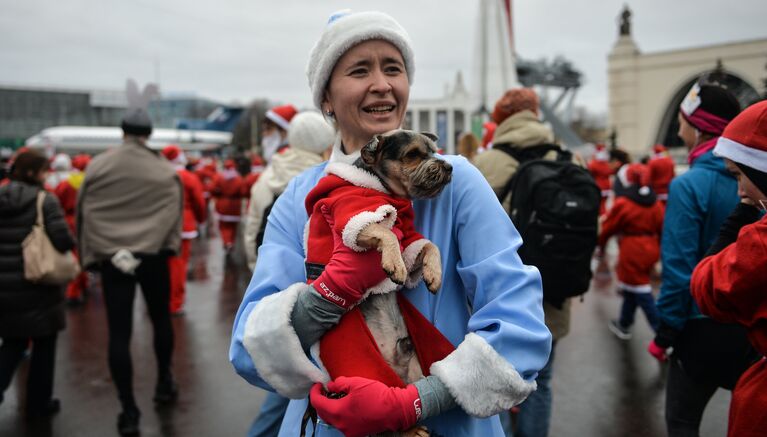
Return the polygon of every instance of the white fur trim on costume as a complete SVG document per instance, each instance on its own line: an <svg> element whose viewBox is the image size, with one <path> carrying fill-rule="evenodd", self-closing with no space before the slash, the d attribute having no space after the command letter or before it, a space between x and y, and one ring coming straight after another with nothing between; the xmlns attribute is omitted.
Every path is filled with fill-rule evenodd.
<svg viewBox="0 0 767 437"><path fill-rule="evenodd" d="M247 318L243 339L243 343L262 379L283 396L293 399L301 399L306 397L313 384L317 382L326 382L330 379L322 370L312 363L304 352L296 333L291 324L291 313L299 294L309 289L309 284L297 283L282 291L265 297L258 303Z"/></svg>
<svg viewBox="0 0 767 437"><path fill-rule="evenodd" d="M353 165L356 160L360 158L360 151L358 150L350 154L346 154L342 149L342 139L339 131L335 139L332 150L331 155L328 161L328 165L335 163L343 163Z"/></svg>
<svg viewBox="0 0 767 437"><path fill-rule="evenodd" d="M396 208L388 203L380 206L374 211L366 211L359 213L351 218L344 227L342 234L343 241L346 246L358 252L363 252L367 250L357 244L357 238L360 232L368 225L374 223L379 223L391 229L396 220L397 214Z"/></svg>
<svg viewBox="0 0 767 437"><path fill-rule="evenodd" d="M241 216L237 215L216 214L218 221L223 222L240 222L241 220Z"/></svg>
<svg viewBox="0 0 767 437"><path fill-rule="evenodd" d="M482 337L474 333L469 333L455 351L442 360L433 364L430 369L430 373L436 376L445 384L460 406L470 415L480 417L489 417L509 409L525 400L536 388L536 381L526 382L510 363L496 352Z"/></svg>
<svg viewBox="0 0 767 437"><path fill-rule="evenodd" d="M376 285L372 287L367 289L364 296L363 295L363 300L368 296L372 294L385 294L397 290L400 286L387 277Z"/></svg>
<svg viewBox="0 0 767 437"><path fill-rule="evenodd" d="M719 137L713 152L715 156L729 159L736 162L767 173L767 151L757 149L737 142L725 137Z"/></svg>
<svg viewBox="0 0 767 437"><path fill-rule="evenodd" d="M624 283L620 281L617 281L617 286L618 284L619 289L623 289L630 292L639 293L651 293L652 289L650 284L646 284L634 285Z"/></svg>
<svg viewBox="0 0 767 437"><path fill-rule="evenodd" d="M194 231L183 231L181 234L181 238L184 239L195 239L199 235L197 230L192 230Z"/></svg>
<svg viewBox="0 0 767 437"><path fill-rule="evenodd" d="M389 193L377 176L367 171L353 165L337 162L327 164L325 171L328 174L333 174L356 186L373 189L387 194Z"/></svg>
<svg viewBox="0 0 767 437"><path fill-rule="evenodd" d="M289 127L290 125L288 121L278 114L271 109L266 112L265 117L276 124L285 131L289 131Z"/></svg>
<svg viewBox="0 0 767 437"><path fill-rule="evenodd" d="M426 245L431 242L427 239L420 239L413 242L403 250L402 254L408 273L408 277L404 285L407 288L415 288L423 277L423 269L421 265L414 269L414 265L418 256Z"/></svg>

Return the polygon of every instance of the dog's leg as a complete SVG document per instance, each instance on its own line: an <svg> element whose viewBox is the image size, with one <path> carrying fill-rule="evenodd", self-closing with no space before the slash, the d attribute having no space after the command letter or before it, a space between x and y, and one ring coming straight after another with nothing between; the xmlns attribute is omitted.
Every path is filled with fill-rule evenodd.
<svg viewBox="0 0 767 437"><path fill-rule="evenodd" d="M407 277L407 269L400 250L399 242L395 234L389 228L377 223L371 223L361 230L357 237L357 245L369 249L376 248L382 255L382 267L393 282L400 285L404 284Z"/></svg>
<svg viewBox="0 0 767 437"><path fill-rule="evenodd" d="M442 278L441 256L439 249L433 243L429 242L423 247L416 260L416 264L421 263L423 270L423 278L429 291L435 294L441 286Z"/></svg>

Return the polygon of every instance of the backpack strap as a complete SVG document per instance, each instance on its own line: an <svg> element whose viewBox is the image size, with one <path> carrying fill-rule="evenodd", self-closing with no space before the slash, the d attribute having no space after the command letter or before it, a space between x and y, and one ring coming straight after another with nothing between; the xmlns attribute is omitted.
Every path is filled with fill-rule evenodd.
<svg viewBox="0 0 767 437"><path fill-rule="evenodd" d="M537 159L542 159L545 155L551 151L558 151L557 161L571 161L572 157L571 151L563 150L560 145L546 143L528 147L521 148L509 143L503 143L501 144L494 144L492 148L503 152L507 154L517 161L521 166L523 163ZM498 199L502 203L512 189L515 175L511 175L502 190L498 195Z"/></svg>
<svg viewBox="0 0 767 437"><path fill-rule="evenodd" d="M37 211L36 225L44 228L43 208L44 200L46 195L45 191L42 189L38 191L36 199L36 213Z"/></svg>

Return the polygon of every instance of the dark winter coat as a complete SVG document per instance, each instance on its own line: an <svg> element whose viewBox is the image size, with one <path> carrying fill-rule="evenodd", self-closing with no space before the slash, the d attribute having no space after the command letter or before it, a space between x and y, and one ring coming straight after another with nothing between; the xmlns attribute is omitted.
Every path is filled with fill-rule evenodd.
<svg viewBox="0 0 767 437"><path fill-rule="evenodd" d="M13 181L0 188L0 337L33 337L50 335L64 328L65 322L63 290L61 286L34 284L24 279L24 269L22 251L22 242L31 231L37 218L36 205L37 194L40 188L29 184ZM74 242L58 201L53 194L47 192L43 204L43 213L46 232L54 247L62 253L74 247Z"/></svg>

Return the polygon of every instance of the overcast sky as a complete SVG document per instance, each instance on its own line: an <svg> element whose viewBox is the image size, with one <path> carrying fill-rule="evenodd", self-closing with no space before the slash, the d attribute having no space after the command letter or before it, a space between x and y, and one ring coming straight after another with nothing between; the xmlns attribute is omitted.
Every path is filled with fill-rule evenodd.
<svg viewBox="0 0 767 437"><path fill-rule="evenodd" d="M417 98L441 97L446 82L452 82L458 70L470 77L478 2L470 0L392 0L382 1L268 0L218 0L214 1L166 0L0 0L0 85L36 85L93 89L123 89L126 77L133 77L141 84L158 78L163 93L188 92L226 102L246 102L257 96L309 106L311 101L304 71L309 52L332 12L349 6L355 10L381 10L394 16L412 36L416 57L416 80L410 96ZM617 37L617 17L626 2L633 11L632 33L641 51L647 52L767 37L767 0L576 0L516 0L513 4L516 48L520 56L529 59L550 58L563 54L586 76L576 103L598 112L607 111L606 56Z"/></svg>

